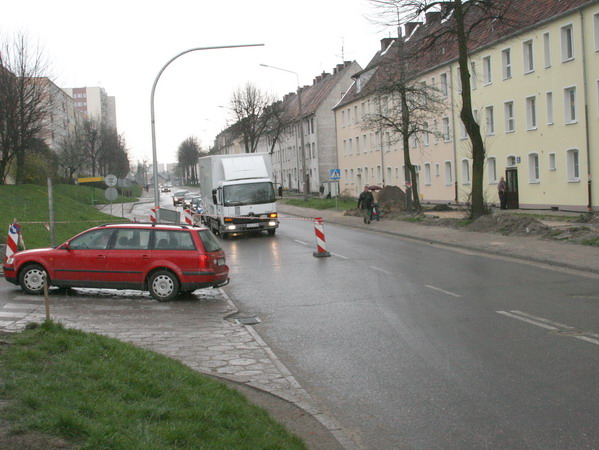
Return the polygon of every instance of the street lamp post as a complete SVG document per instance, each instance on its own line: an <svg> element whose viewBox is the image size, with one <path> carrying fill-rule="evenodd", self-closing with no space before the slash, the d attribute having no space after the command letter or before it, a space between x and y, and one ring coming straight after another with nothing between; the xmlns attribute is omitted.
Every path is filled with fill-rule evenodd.
<svg viewBox="0 0 599 450"><path fill-rule="evenodd" d="M242 45L216 46L212 47L199 47L186 50L178 54L169 60L160 70L154 81L151 92L151 123L152 145L154 188L155 207L159 209L160 203L160 193L158 187L157 149L156 148L155 119L154 99L156 86L160 77L166 68L176 59L185 54L196 51L234 48L249 47L264 46L264 44L244 44Z"/></svg>
<svg viewBox="0 0 599 450"><path fill-rule="evenodd" d="M287 72L295 74L297 79L297 94L298 98L299 120L300 143L301 147L302 169L303 191L303 198L306 202L308 200L309 190L309 185L307 182L306 164L305 149L304 140L303 117L303 112L301 96L301 90L299 82L299 77L298 73L293 71L269 65L264 64L260 64L260 66L270 68Z"/></svg>

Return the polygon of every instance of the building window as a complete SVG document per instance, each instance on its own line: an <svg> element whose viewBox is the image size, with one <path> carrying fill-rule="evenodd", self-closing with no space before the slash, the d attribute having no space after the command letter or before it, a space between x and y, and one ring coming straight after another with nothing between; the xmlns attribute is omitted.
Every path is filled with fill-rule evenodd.
<svg viewBox="0 0 599 450"><path fill-rule="evenodd" d="M431 164L429 163L425 163L424 167L425 171L425 185L429 185L429 187L432 183L431 168Z"/></svg>
<svg viewBox="0 0 599 450"><path fill-rule="evenodd" d="M358 136L355 138L356 150L356 154L359 155L360 151L360 139Z"/></svg>
<svg viewBox="0 0 599 450"><path fill-rule="evenodd" d="M547 31L543 36L544 50L544 67L547 68L551 67L551 58L550 39L550 35Z"/></svg>
<svg viewBox="0 0 599 450"><path fill-rule="evenodd" d="M536 107L536 98L534 96L526 98L526 111L527 129L532 130L537 128Z"/></svg>
<svg viewBox="0 0 599 450"><path fill-rule="evenodd" d="M539 183L540 174L539 165L539 157L537 153L532 153L528 155L529 167L529 183Z"/></svg>
<svg viewBox="0 0 599 450"><path fill-rule="evenodd" d="M346 157L348 155L347 150L347 144L346 140L343 140L343 153Z"/></svg>
<svg viewBox="0 0 599 450"><path fill-rule="evenodd" d="M462 162L462 184L466 185L470 184L470 167L469 160L467 159L463 159Z"/></svg>
<svg viewBox="0 0 599 450"><path fill-rule="evenodd" d="M424 130L423 135L423 140L424 146L429 146L430 144L430 136L428 124L427 122L424 122L423 126Z"/></svg>
<svg viewBox="0 0 599 450"><path fill-rule="evenodd" d="M466 128L463 122L463 121L460 120L460 133L461 131L460 138L464 140L468 138L468 136Z"/></svg>
<svg viewBox="0 0 599 450"><path fill-rule="evenodd" d="M346 123L345 110L342 110L342 127L344 128L346 125Z"/></svg>
<svg viewBox="0 0 599 450"><path fill-rule="evenodd" d="M529 40L523 43L524 67L524 73L529 73L534 71L534 56L533 41Z"/></svg>
<svg viewBox="0 0 599 450"><path fill-rule="evenodd" d="M358 113L358 107L356 104L354 107L354 124L358 123L359 118Z"/></svg>
<svg viewBox="0 0 599 450"><path fill-rule="evenodd" d="M552 92L547 92L546 95L547 120L547 124L551 126L554 122L553 107L553 99Z"/></svg>
<svg viewBox="0 0 599 450"><path fill-rule="evenodd" d="M496 158L494 157L489 157L487 160L488 175L488 179L490 184L493 184L497 182L496 165Z"/></svg>
<svg viewBox="0 0 599 450"><path fill-rule="evenodd" d="M445 185L449 186L453 184L452 167L451 161L446 161L445 164Z"/></svg>
<svg viewBox="0 0 599 450"><path fill-rule="evenodd" d="M594 33L595 51L599 52L599 13L597 13L593 16L594 26Z"/></svg>
<svg viewBox="0 0 599 450"><path fill-rule="evenodd" d="M492 82L492 77L491 56L487 56L482 59L483 63L483 81L485 85L491 84Z"/></svg>
<svg viewBox="0 0 599 450"><path fill-rule="evenodd" d="M353 140L350 138L348 141L348 149L349 155L352 155L353 153Z"/></svg>
<svg viewBox="0 0 599 450"><path fill-rule="evenodd" d="M508 48L502 51L502 67L503 79L510 79L512 76L511 57L511 50L512 49Z"/></svg>
<svg viewBox="0 0 599 450"><path fill-rule="evenodd" d="M548 169L551 171L556 171L556 154L554 153L549 153L549 158Z"/></svg>
<svg viewBox="0 0 599 450"><path fill-rule="evenodd" d="M448 80L447 73L442 73L440 76L440 87L441 93L444 98L448 97Z"/></svg>
<svg viewBox="0 0 599 450"><path fill-rule="evenodd" d="M437 162L435 165L435 176L438 177L440 176L440 166Z"/></svg>
<svg viewBox="0 0 599 450"><path fill-rule="evenodd" d="M505 125L505 131L506 133L515 131L514 105L512 100L504 103Z"/></svg>
<svg viewBox="0 0 599 450"><path fill-rule="evenodd" d="M367 153L368 149L367 142L367 136L365 133L362 137L362 144L363 148L362 151L363 153Z"/></svg>
<svg viewBox="0 0 599 450"><path fill-rule="evenodd" d="M561 28L561 42L562 58L562 62L570 61L570 60L574 59L573 29L572 25L568 25Z"/></svg>
<svg viewBox="0 0 599 450"><path fill-rule="evenodd" d="M567 167L568 181L572 182L576 182L580 181L579 155L579 151L575 149L571 149L567 151Z"/></svg>
<svg viewBox="0 0 599 450"><path fill-rule="evenodd" d="M476 90L477 88L477 82L478 78L476 72L476 64L473 60L471 63L471 86L472 90ZM459 70L458 72L458 79L459 77Z"/></svg>
<svg viewBox="0 0 599 450"><path fill-rule="evenodd" d="M449 142L450 140L450 135L449 118L445 116L442 120L442 125L443 129L442 132L443 138L445 142Z"/></svg>
<svg viewBox="0 0 599 450"><path fill-rule="evenodd" d="M571 87L564 89L564 105L565 123L576 123L577 118L576 101L576 87Z"/></svg>
<svg viewBox="0 0 599 450"><path fill-rule="evenodd" d="M488 106L485 108L486 128L486 134L489 135L493 135L495 134L494 123L494 115L493 106Z"/></svg>

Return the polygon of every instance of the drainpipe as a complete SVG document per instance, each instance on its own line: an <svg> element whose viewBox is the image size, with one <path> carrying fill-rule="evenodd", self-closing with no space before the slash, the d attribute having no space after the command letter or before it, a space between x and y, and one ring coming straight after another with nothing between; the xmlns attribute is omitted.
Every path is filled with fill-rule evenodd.
<svg viewBox="0 0 599 450"><path fill-rule="evenodd" d="M593 209L592 196L592 180L591 165L589 124L588 113L588 95L586 55L585 37L584 28L583 12L581 8L579 11L581 28L582 62L583 70L584 111L584 117L585 135L586 145L587 167L587 191L588 201L587 210L592 213Z"/></svg>

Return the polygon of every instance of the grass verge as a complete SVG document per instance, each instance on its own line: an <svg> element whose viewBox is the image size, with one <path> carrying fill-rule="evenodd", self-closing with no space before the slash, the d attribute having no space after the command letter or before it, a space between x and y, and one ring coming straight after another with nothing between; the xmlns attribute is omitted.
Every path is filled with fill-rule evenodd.
<svg viewBox="0 0 599 450"><path fill-rule="evenodd" d="M276 200L278 202L295 206L315 209L319 210L330 209L343 211L354 208L356 207L357 201L350 198L341 197L337 198L324 199L316 198L310 198L306 201L301 198L281 198Z"/></svg>
<svg viewBox="0 0 599 450"><path fill-rule="evenodd" d="M168 358L107 337L69 329L47 320L41 326L3 337L7 343L0 352L0 397L3 401L2 417L10 423L9 434L15 436L32 431L62 438L75 446L85 448L283 448L289 449L305 448L302 441L268 416L265 410L251 404L239 393Z"/></svg>
<svg viewBox="0 0 599 450"><path fill-rule="evenodd" d="M21 224L22 234L26 248L37 248L50 246L50 232L46 226L49 221L49 205L47 187L34 185L1 185L0 190L0 243L5 243L9 226L15 218ZM59 244L76 234L98 224L119 221L115 217L101 212L91 205L92 191L94 197L105 202L104 191L98 188L93 189L87 186L63 185L54 185L53 190L54 217L55 223L55 244ZM137 197L120 197L112 203L118 208L117 202L127 202L138 201Z"/></svg>

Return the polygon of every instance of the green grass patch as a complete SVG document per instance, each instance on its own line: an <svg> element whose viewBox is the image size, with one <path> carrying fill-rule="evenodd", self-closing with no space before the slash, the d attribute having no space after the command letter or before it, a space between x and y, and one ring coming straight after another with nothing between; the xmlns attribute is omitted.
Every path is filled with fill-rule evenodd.
<svg viewBox="0 0 599 450"><path fill-rule="evenodd" d="M50 247L50 234L46 225L49 221L49 206L47 186L29 185L1 185L0 190L0 243L6 243L8 228L15 218L21 225L22 233L26 248ZM55 231L55 243L59 244L76 234L102 222L113 222L119 219L99 211L91 204L92 194L97 199L101 197L105 203L104 190L81 185L57 185L53 188ZM137 201L137 197L121 197L125 202ZM115 209L119 208L114 201Z"/></svg>
<svg viewBox="0 0 599 450"><path fill-rule="evenodd" d="M583 245L591 246L595 246L599 247L599 237L594 237L596 238L586 239L582 240L581 243Z"/></svg>
<svg viewBox="0 0 599 450"><path fill-rule="evenodd" d="M39 327L2 338L9 343L0 351L0 397L3 401L2 417L10 423L11 433L39 432L60 437L83 448L218 448L258 449L275 448L295 449L305 448L303 442L267 415L266 411L250 403L239 393L171 359L104 336L68 329L47 320Z"/></svg>
<svg viewBox="0 0 599 450"><path fill-rule="evenodd" d="M324 199L316 198L309 198L306 201L301 198L282 198L277 200L277 202L287 204L294 206L323 210L328 209L339 210L344 211L350 209L355 208L357 204L357 200L343 197L336 198Z"/></svg>

